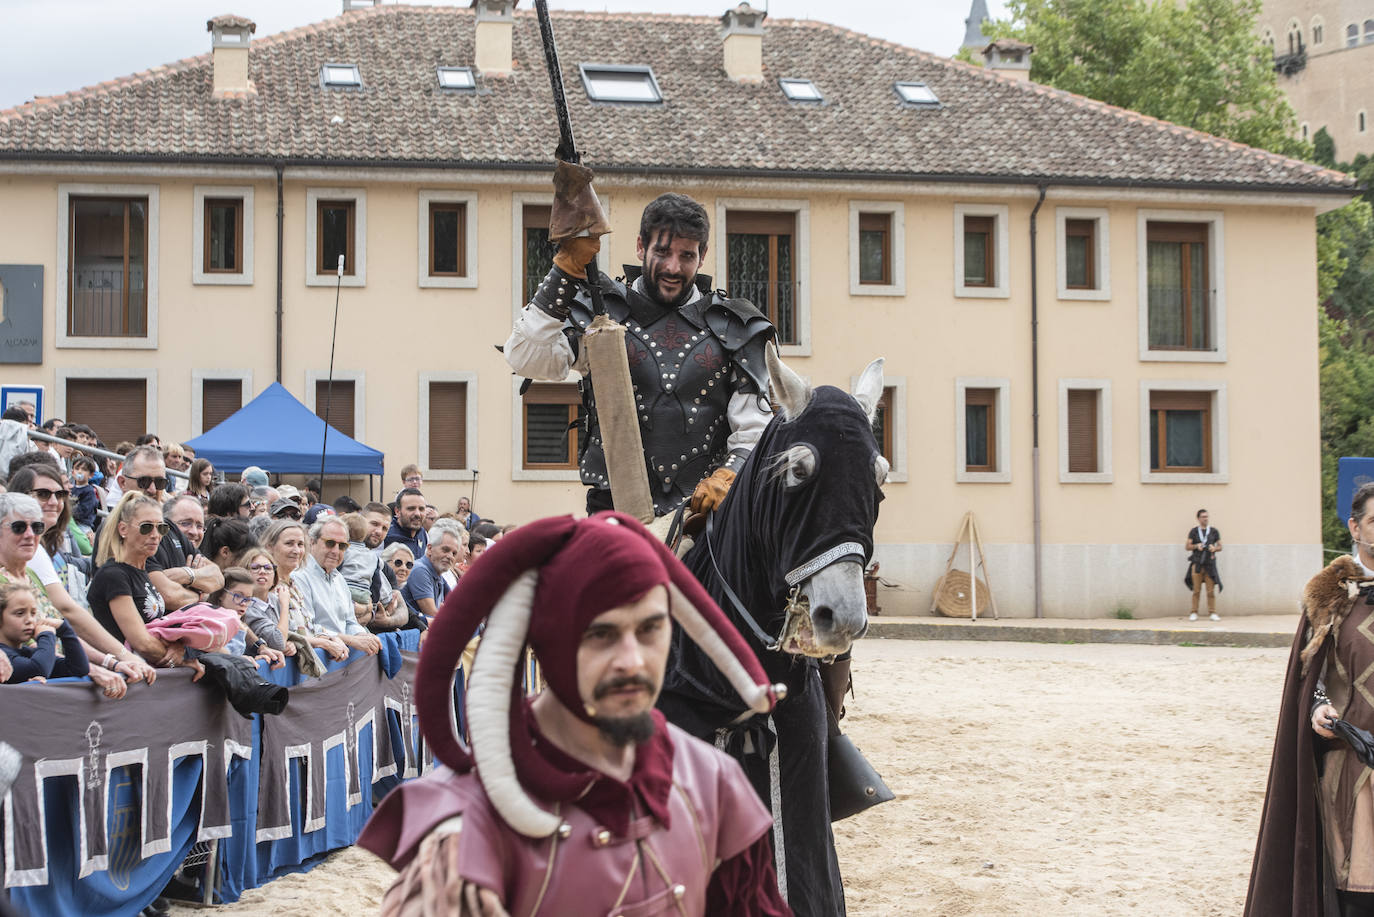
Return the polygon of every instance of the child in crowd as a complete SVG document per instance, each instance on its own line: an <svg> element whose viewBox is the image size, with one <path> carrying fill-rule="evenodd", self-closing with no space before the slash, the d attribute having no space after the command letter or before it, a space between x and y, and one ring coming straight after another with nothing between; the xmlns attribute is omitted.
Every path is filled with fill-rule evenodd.
<svg viewBox="0 0 1374 917"><path fill-rule="evenodd" d="M243 567L234 566L224 569L224 587L208 596L208 603L237 614L241 622L239 631L229 639L222 652L235 655L243 655L267 661L272 668L280 668L284 663L284 654L271 646L259 635L269 629L276 630L276 626L253 599L255 579L252 573Z"/></svg>
<svg viewBox="0 0 1374 917"><path fill-rule="evenodd" d="M36 593L31 586L21 583L0 584L0 649L9 659L13 670L7 683L15 683L38 679L86 676L89 671L89 662L79 639L65 619L56 625L40 614ZM56 654L58 640L62 645L64 655L60 657Z"/></svg>
<svg viewBox="0 0 1374 917"><path fill-rule="evenodd" d="M100 500L94 480L97 473L97 466L94 460L86 456L79 456L74 459L71 477L73 507L71 516L77 524L89 534L95 527Z"/></svg>

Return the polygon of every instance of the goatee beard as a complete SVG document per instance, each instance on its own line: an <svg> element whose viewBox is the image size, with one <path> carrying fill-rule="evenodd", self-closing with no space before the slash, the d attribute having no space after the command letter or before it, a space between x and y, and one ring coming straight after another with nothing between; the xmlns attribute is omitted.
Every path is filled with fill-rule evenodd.
<svg viewBox="0 0 1374 917"><path fill-rule="evenodd" d="M684 281L677 296L672 298L665 298L662 294L657 280L646 278L644 286L647 293L654 302L665 307L675 308L686 302L692 291L694 284Z"/></svg>
<svg viewBox="0 0 1374 917"><path fill-rule="evenodd" d="M656 725L651 713L645 712L634 716L624 717L593 717L592 721L608 741L620 748L633 744L641 744L652 738L656 730Z"/></svg>

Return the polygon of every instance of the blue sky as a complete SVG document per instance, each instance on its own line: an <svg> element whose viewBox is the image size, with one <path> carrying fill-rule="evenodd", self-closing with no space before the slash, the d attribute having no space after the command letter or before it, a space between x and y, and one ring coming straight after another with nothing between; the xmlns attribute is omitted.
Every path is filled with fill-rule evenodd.
<svg viewBox="0 0 1374 917"><path fill-rule="evenodd" d="M0 56L0 110L39 96L57 94L210 50L205 21L226 12L248 16L256 22L259 37L338 15L342 0L0 0L7 46ZM969 0L757 0L773 17L817 19L938 54L951 55L962 41ZM735 3L730 0L550 0L551 8L719 15ZM1004 2L988 0L991 16L1004 15ZM521 0L520 9L533 8L533 0ZM466 6L468 0L444 0Z"/></svg>

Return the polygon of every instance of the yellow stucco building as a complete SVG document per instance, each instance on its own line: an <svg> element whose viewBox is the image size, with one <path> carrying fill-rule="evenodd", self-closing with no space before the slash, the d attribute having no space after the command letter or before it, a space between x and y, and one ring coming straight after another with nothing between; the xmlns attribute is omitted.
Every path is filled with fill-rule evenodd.
<svg viewBox="0 0 1374 917"><path fill-rule="evenodd" d="M767 21L743 5L721 18L563 13L554 16L574 123L613 225L602 264L631 263L641 208L665 189L692 194L714 217L706 268L718 285L755 300L778 325L785 359L812 382L847 385L873 356L888 358L881 438L893 466L876 538L883 576L903 587L879 594L886 613L924 613L964 511L978 514L1002 615L1033 615L1037 487L1046 615L1165 615L1185 611L1183 536L1202 505L1225 533L1223 613L1290 610L1304 580L1320 565L1315 216L1353 196L1349 178L1026 82L1023 60L984 71L813 21ZM332 422L387 454L389 495L405 462L423 466L428 497L444 510L475 488L478 512L505 522L578 509L574 383L537 385L524 397L497 347L544 269L550 162L557 135L535 17L507 0L480 0L471 8L380 6L344 13L314 26L259 39L248 20L224 16L210 22L211 53L0 113L0 281L6 282L6 323L41 314L41 346L0 346L5 382L44 386L48 413L93 425L108 442L148 428L173 441L198 435L275 380L315 407L329 362L338 255L344 257ZM39 268L40 289L14 286Z"/></svg>

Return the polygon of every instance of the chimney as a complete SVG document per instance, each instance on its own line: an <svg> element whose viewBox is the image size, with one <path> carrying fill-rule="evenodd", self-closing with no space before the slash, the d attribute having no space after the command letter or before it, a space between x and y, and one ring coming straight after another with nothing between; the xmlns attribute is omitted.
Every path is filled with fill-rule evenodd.
<svg viewBox="0 0 1374 917"><path fill-rule="evenodd" d="M724 66L727 74L733 81L749 83L763 83L762 46L764 30L762 25L767 12L753 9L746 0L736 7L725 12L721 18L723 25Z"/></svg>
<svg viewBox="0 0 1374 917"><path fill-rule="evenodd" d="M343 0L342 7L342 12L345 13L356 10L364 10L373 8L379 4L377 0Z"/></svg>
<svg viewBox="0 0 1374 917"><path fill-rule="evenodd" d="M519 0L472 0L472 6L476 11L475 38L475 63L477 70L485 76L507 76L513 71L513 55L512 48L514 21L513 12Z"/></svg>
<svg viewBox="0 0 1374 917"><path fill-rule="evenodd" d="M982 50L987 69L993 70L1019 81L1030 81L1031 56L1034 49L1032 45L1013 39L1005 38L994 40Z"/></svg>
<svg viewBox="0 0 1374 917"><path fill-rule="evenodd" d="M235 94L252 93L256 90L248 76L249 48L251 35L255 30L255 23L244 17L232 15L222 15L207 21L207 29L212 35L212 58L213 92L216 97Z"/></svg>

